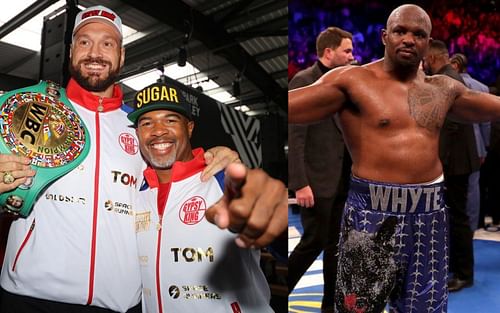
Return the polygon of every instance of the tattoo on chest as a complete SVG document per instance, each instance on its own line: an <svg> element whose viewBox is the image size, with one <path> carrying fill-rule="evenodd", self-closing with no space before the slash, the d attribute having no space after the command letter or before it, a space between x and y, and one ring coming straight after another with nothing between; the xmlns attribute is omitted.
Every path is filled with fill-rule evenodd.
<svg viewBox="0 0 500 313"><path fill-rule="evenodd" d="M444 118L447 110L443 104L444 101L440 101L444 95L439 93L436 88L423 88L419 86L411 86L408 90L408 102L410 115L414 118L418 125L427 129L433 131L441 127Z"/></svg>

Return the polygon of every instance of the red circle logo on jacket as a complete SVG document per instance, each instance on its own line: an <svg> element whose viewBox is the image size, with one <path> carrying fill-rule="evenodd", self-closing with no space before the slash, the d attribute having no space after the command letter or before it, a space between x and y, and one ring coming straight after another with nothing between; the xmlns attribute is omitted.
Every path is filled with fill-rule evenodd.
<svg viewBox="0 0 500 313"><path fill-rule="evenodd" d="M119 143L122 149L127 153L133 155L137 154L138 150L138 142L136 138L132 135L128 133L121 133L119 137Z"/></svg>
<svg viewBox="0 0 500 313"><path fill-rule="evenodd" d="M194 225L200 222L204 218L206 209L206 205L205 201L202 197L198 196L193 196L193 197L184 202L181 206L179 213L179 217L182 222L187 225Z"/></svg>

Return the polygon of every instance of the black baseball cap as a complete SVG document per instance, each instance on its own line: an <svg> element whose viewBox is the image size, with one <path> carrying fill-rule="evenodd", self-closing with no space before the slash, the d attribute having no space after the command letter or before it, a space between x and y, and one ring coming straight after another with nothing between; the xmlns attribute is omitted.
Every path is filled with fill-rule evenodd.
<svg viewBox="0 0 500 313"><path fill-rule="evenodd" d="M161 82L157 82L144 88L136 93L132 107L132 111L127 115L128 119L135 124L140 116L145 113L156 110L167 110L176 112L181 114L190 120L192 120L191 110L191 106L184 98L183 94L177 86Z"/></svg>

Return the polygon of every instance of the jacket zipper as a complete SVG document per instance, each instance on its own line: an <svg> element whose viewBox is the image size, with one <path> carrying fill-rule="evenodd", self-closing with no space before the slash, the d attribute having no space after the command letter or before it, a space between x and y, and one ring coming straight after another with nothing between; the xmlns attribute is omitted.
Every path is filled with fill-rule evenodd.
<svg viewBox="0 0 500 313"><path fill-rule="evenodd" d="M172 183L169 183L166 192L165 203L159 203L159 189L157 196L157 208L159 219L157 226L158 233L157 242L156 265L156 286L157 292L158 312L163 313L162 302L161 289L160 276L161 254L161 242L163 226L163 217L164 213L168 200L169 193L172 185Z"/></svg>
<svg viewBox="0 0 500 313"><path fill-rule="evenodd" d="M95 117L96 133L95 137L96 137L95 143L96 147L96 158L94 180L94 188L93 215L92 227L91 248L91 253L89 275L89 283L87 305L91 304L93 299L93 295L95 279L95 260L96 252L97 230L98 207L99 193L99 184L100 162L100 125L99 112L103 112L103 97L99 97L99 103Z"/></svg>
<svg viewBox="0 0 500 313"><path fill-rule="evenodd" d="M157 243L157 247L156 268L156 282L158 307L158 311L159 313L163 313L162 304L161 288L160 281L160 260L161 244L162 228L162 224L163 214L159 215L159 221L157 225L158 234Z"/></svg>
<svg viewBox="0 0 500 313"><path fill-rule="evenodd" d="M25 246L32 234L35 227L35 220L33 220L33 221L28 232L19 249L16 254L13 264L12 269L12 271L15 271L16 267L19 257Z"/></svg>

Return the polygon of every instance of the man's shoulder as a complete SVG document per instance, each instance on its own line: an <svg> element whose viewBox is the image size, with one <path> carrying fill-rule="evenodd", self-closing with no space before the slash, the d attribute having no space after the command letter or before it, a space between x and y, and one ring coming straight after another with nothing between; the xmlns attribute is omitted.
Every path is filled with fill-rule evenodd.
<svg viewBox="0 0 500 313"><path fill-rule="evenodd" d="M292 78L290 82L292 82L297 80L310 79L310 78L312 71L311 67L304 69L296 73L294 77Z"/></svg>
<svg viewBox="0 0 500 313"><path fill-rule="evenodd" d="M489 92L489 90L488 86L487 86L478 80L474 78L467 73L462 73L461 75L467 86L472 89L479 91L485 92Z"/></svg>
<svg viewBox="0 0 500 313"><path fill-rule="evenodd" d="M375 80L378 81L383 78L383 73L378 67L374 66L368 64L363 66L351 65L347 65L338 67L330 71L325 78L327 80L334 80L341 79L343 85L349 86L350 85L358 85L361 83L367 83Z"/></svg>
<svg viewBox="0 0 500 313"><path fill-rule="evenodd" d="M424 83L425 83L434 87L438 87L441 91L447 91L458 86L462 86L465 87L465 83L462 78L458 79L454 76L448 75L448 73L438 73L440 74L429 75L424 77Z"/></svg>
<svg viewBox="0 0 500 313"><path fill-rule="evenodd" d="M302 87L311 84L315 81L321 76L321 72L317 66L316 64L313 65L300 71L290 80L289 84L289 88L292 89Z"/></svg>
<svg viewBox="0 0 500 313"><path fill-rule="evenodd" d="M433 75L424 77L423 83L417 84L415 92L422 94L432 93L432 103L443 105L448 108L455 102L455 98L462 94L467 90L465 83L445 74L437 74Z"/></svg>

